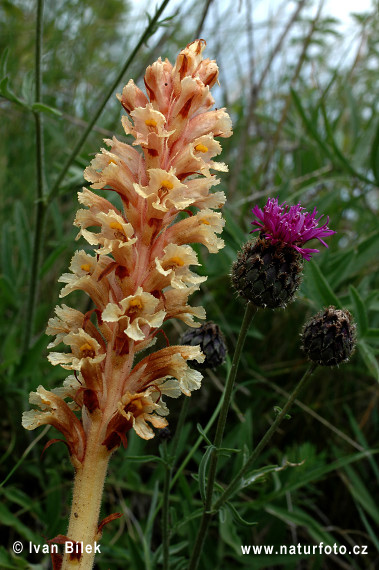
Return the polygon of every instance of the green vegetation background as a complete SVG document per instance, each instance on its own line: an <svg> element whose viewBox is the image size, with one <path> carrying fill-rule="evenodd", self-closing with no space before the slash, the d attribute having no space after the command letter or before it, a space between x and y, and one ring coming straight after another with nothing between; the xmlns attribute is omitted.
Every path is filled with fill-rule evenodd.
<svg viewBox="0 0 379 570"><path fill-rule="evenodd" d="M201 36L209 42L205 55L219 61L220 85L215 92L217 107L226 106L233 119L234 137L224 141L222 159L229 164L229 174L222 177L221 187L227 193L225 247L219 254L209 256L199 249L204 273L210 277L192 303L205 305L209 317L221 326L232 354L243 315L243 304L231 290L229 271L237 252L249 236L252 206L272 196L327 213L337 234L328 240L330 246L308 263L298 299L285 310L258 312L248 337L226 432L225 446L242 450L221 460L217 480L226 485L242 464L244 458L272 422L275 413L308 365L300 349L300 333L304 320L329 303L352 310L358 326L358 347L350 363L334 369L318 369L298 403L260 459L256 471L233 502L240 517L257 525L245 526L232 509L224 509L213 522L200 569L259 568L379 568L378 445L378 351L379 329L378 263L379 239L378 214L379 196L378 8L351 18L350 37L340 35L337 21L324 15L316 4L301 2L274 4L272 18L258 25L250 2L187 1L167 5L149 40L144 43L115 91L119 92L130 77L142 86L144 69L160 55L173 61L181 47ZM21 429L21 412L29 408L28 394L40 384L54 388L66 375L48 363L44 330L58 300L58 277L65 271L77 246L73 222L83 169L102 145L102 139L114 134L125 141L120 122L121 108L112 95L52 198L44 223L38 293L33 319L28 323L27 299L30 286L37 191L35 116L43 117L45 146L44 186L49 192L97 107L140 38L149 20L122 0L80 2L73 0L45 3L43 43L43 106L35 105L36 1L0 1L0 107L1 267L0 271L1 425L0 481L1 568L49 568L49 557L36 554L11 555L14 540L39 544L65 531L70 502L72 469L65 446L56 444L40 455L47 440L60 436L51 429L47 436ZM121 511L124 516L105 527L97 568L155 569L161 566L160 504L164 472L161 439L145 442L131 435L128 450L121 449L112 459L104 496L103 515ZM180 435L176 478L171 497L171 558L173 570L185 569L199 522L193 515L201 507L199 466L206 444L195 426L205 429L219 400L230 360L217 371L205 374L202 389L191 397L186 423ZM317 544L367 545L367 556L242 556L240 545ZM171 402L170 427L174 434L181 401ZM69 304L84 310L88 301L78 294L70 297ZM170 326L166 332L174 344L183 329ZM22 349L29 324L32 338L27 350ZM270 465L281 467L265 474L262 469ZM184 467L180 467L191 451L192 457Z"/></svg>

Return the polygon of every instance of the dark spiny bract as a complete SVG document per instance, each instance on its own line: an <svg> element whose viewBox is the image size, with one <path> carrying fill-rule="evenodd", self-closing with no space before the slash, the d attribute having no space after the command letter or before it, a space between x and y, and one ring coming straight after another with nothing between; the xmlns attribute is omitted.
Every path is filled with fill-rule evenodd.
<svg viewBox="0 0 379 570"><path fill-rule="evenodd" d="M325 366L334 366L346 361L349 359L354 349L356 340L355 334L356 328L351 315L347 310L342 310L331 306L316 315L305 324L302 334L302 348L312 362Z"/></svg>
<svg viewBox="0 0 379 570"><path fill-rule="evenodd" d="M207 322L199 327L189 329L182 335L181 340L182 345L200 346L201 350L205 356L204 362L200 363L193 361L189 361L189 364L193 367L199 370L209 368L216 368L224 362L227 351L224 337L218 325L211 322Z"/></svg>
<svg viewBox="0 0 379 570"><path fill-rule="evenodd" d="M238 254L237 260L232 267L232 283L238 294L258 307L267 308L273 308L284 307L293 300L295 293L301 282L303 265L302 256L293 248L283 243L273 243L265 239L258 239L245 244Z"/></svg>

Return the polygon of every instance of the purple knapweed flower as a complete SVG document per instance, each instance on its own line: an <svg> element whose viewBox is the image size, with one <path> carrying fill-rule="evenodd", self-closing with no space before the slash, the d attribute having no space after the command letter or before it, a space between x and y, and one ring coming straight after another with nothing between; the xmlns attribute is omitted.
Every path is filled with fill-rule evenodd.
<svg viewBox="0 0 379 570"><path fill-rule="evenodd" d="M302 245L312 239L318 239L324 246L329 247L321 238L337 233L328 228L329 218L328 216L325 224L319 227L319 223L323 215L317 217L316 207L311 214L302 207L300 203L296 205L290 206L285 203L278 205L278 198L269 198L263 210L256 205L252 210L253 214L261 221L256 220L250 223L259 226L250 233L261 231L266 239L274 243L282 242L293 248L300 253L305 260L310 260L313 254L320 250L301 247Z"/></svg>

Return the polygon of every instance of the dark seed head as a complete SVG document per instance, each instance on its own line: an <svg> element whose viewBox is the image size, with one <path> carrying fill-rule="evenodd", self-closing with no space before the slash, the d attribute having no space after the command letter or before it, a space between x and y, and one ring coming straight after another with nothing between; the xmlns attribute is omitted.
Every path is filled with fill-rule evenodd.
<svg viewBox="0 0 379 570"><path fill-rule="evenodd" d="M238 294L258 307L271 308L283 307L293 300L295 293L301 282L303 265L302 256L292 247L280 242L274 243L265 239L258 239L245 244L238 254L237 260L232 267L232 283Z"/></svg>
<svg viewBox="0 0 379 570"><path fill-rule="evenodd" d="M189 364L194 368L199 370L207 368L216 368L224 362L227 351L224 337L218 325L217 325L212 322L207 322L199 327L189 329L181 336L181 344L184 345L199 346L205 357L204 362L200 363L196 361L189 361Z"/></svg>
<svg viewBox="0 0 379 570"><path fill-rule="evenodd" d="M356 340L355 334L356 328L351 315L347 310L336 309L333 305L313 317L309 322L305 324L302 334L302 348L312 362L326 366L334 366L347 361L350 357L354 349Z"/></svg>
<svg viewBox="0 0 379 570"><path fill-rule="evenodd" d="M170 441L172 437L172 433L169 427L165 427L158 430L157 433L158 439L161 441Z"/></svg>

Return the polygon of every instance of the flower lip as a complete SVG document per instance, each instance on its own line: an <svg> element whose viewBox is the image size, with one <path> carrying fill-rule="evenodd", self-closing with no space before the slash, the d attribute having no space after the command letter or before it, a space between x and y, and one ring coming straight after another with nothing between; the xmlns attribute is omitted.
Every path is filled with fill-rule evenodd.
<svg viewBox="0 0 379 570"><path fill-rule="evenodd" d="M328 228L329 218L328 216L324 225L318 226L323 215L317 217L317 210L315 207L312 213L307 212L300 204L290 206L284 202L280 205L277 198L269 198L263 209L256 206L252 209L253 214L261 221L255 220L250 223L259 226L250 233L261 231L266 239L270 240L274 243L281 242L286 244L298 251L304 259L310 260L313 253L319 253L318 249L303 248L302 245L312 239L318 239L324 246L329 247L322 238L337 233Z"/></svg>

